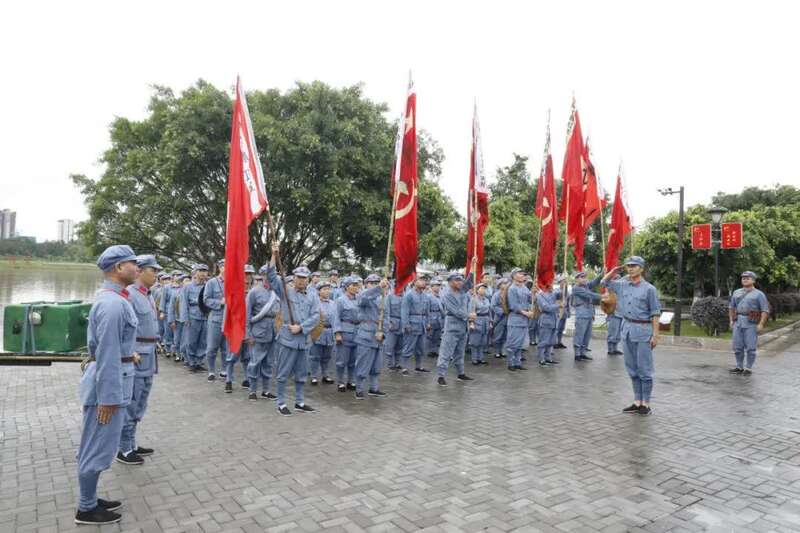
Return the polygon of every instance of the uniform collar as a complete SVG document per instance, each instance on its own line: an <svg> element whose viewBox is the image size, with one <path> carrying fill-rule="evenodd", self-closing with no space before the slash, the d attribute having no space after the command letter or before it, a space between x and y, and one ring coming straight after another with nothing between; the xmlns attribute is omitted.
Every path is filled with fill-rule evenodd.
<svg viewBox="0 0 800 533"><path fill-rule="evenodd" d="M150 293L150 290L148 289L143 285L139 282L133 283L133 287L137 290L142 294L146 296Z"/></svg>
<svg viewBox="0 0 800 533"><path fill-rule="evenodd" d="M105 290L109 290L115 292L120 295L127 300L130 293L122 286L107 280L103 282L102 289Z"/></svg>

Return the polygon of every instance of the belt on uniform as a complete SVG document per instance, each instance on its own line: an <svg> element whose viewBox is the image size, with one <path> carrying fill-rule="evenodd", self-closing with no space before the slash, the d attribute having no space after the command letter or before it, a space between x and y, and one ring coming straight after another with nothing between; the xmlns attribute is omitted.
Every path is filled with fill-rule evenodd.
<svg viewBox="0 0 800 533"><path fill-rule="evenodd" d="M130 356L126 357L121 357L121 359L120 359L122 363L130 363L134 362L134 357ZM96 362L96 359L94 355L87 357L87 363L90 362Z"/></svg>
<svg viewBox="0 0 800 533"><path fill-rule="evenodd" d="M625 320L633 323L642 324L651 324L651 320L643 320L633 319L628 317L624 317Z"/></svg>
<svg viewBox="0 0 800 533"><path fill-rule="evenodd" d="M136 337L135 341L138 343L157 343L159 339L160 338L153 337Z"/></svg>

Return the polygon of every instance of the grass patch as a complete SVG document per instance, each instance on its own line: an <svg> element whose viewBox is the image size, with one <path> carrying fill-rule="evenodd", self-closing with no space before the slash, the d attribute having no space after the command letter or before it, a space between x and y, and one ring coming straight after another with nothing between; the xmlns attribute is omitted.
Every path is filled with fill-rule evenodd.
<svg viewBox="0 0 800 533"><path fill-rule="evenodd" d="M703 337L708 338L731 339L733 335L731 331L721 333L719 336L708 335L705 330L694 324L688 319L683 319L681 325L681 337ZM783 327L798 321L800 321L800 312L790 314L779 317L775 320L768 320L765 326L764 332L772 331ZM662 331L661 334L666 335L673 336L675 332L671 331L667 332ZM603 325L594 329L606 330L607 326Z"/></svg>

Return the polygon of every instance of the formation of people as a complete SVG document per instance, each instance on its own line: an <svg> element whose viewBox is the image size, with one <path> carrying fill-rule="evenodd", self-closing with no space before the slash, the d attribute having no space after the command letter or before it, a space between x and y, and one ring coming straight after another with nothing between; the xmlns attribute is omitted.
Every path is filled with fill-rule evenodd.
<svg viewBox="0 0 800 533"><path fill-rule="evenodd" d="M79 499L76 524L106 524L120 521L122 502L97 498L99 474L115 461L137 466L156 451L137 444L137 426L145 414L160 354L184 365L189 372L205 374L209 384L223 378L225 393L233 393L237 365L250 401L273 400L280 415L316 412L305 400L304 387L333 385L356 400L385 397L379 378L384 367L403 375L431 373L425 366L426 356L436 358L435 384L448 386L448 370L453 365L457 382L472 381L465 368L467 350L472 366L487 365L487 354L505 360L509 373L523 372L526 349L535 344L538 366L544 370L559 364L554 352L561 347L567 319L574 312L573 357L580 364L591 361L589 343L601 292L613 293L617 304L606 309L608 356L622 355L633 389L633 403L621 411L649 416L653 382L653 349L658 345L661 310L656 289L642 277L645 259L632 255L623 265L591 280L579 271L570 287L565 276L546 286L533 282L524 270L515 267L507 278L484 273L476 284L472 275L451 272L442 278L420 274L397 295L391 280L376 274L340 278L334 269L326 278L302 265L282 279L277 270L280 248L274 243L270 262L259 269L246 265L246 338L238 352L229 351L223 331L225 263L218 260L216 276L209 278L209 265L195 264L190 275L179 271L164 272L153 255L136 255L128 245L115 245L106 249L96 262L105 278L90 312L88 328L88 358L84 361L80 389L83 418L78 460ZM731 297L730 315L736 364L732 374L751 374L756 357L757 338L769 314L765 295L754 287L756 275L749 271L742 273L742 286ZM286 395L289 379L294 382L293 410Z"/></svg>

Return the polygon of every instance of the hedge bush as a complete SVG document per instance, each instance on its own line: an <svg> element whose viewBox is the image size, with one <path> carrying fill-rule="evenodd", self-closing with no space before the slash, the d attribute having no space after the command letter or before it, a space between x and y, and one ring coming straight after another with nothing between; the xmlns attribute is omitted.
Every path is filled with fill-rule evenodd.
<svg viewBox="0 0 800 533"><path fill-rule="evenodd" d="M729 300L725 298L719 298L711 296L698 299L692 304L691 311L691 318L693 323L702 328L709 335L713 335L715 331L719 333L729 331Z"/></svg>

